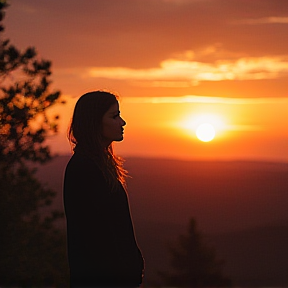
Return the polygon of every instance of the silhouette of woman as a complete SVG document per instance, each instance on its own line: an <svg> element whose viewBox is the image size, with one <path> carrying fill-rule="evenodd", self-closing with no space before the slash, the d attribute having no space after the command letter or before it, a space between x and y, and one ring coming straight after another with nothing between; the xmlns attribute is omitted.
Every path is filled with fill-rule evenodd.
<svg viewBox="0 0 288 288"><path fill-rule="evenodd" d="M134 234L125 187L125 177L127 173L123 168L121 159L113 154L112 142L123 140L123 128L127 123L120 117L119 104L115 95L102 91L95 91L83 95L77 101L68 134L69 141L73 147L74 152L66 168L64 180L64 204L67 223L67 234L68 256L70 271L70 287L136 287L141 284L144 265L142 255L137 245Z"/></svg>

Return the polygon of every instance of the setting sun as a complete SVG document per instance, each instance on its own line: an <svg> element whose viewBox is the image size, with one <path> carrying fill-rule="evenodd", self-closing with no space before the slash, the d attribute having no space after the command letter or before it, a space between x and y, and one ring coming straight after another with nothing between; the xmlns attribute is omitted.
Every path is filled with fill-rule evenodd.
<svg viewBox="0 0 288 288"><path fill-rule="evenodd" d="M192 115L186 118L181 124L180 124L183 130L184 127L186 133L192 136L196 136L198 140L202 141L203 142L208 142L214 139L215 136L219 137L220 134L225 130L225 126L224 122L223 117L217 114L207 113L202 113L198 114Z"/></svg>
<svg viewBox="0 0 288 288"><path fill-rule="evenodd" d="M208 142L214 139L216 132L215 134L215 129L213 125L209 123L203 123L198 126L196 130L196 135L198 139L204 142Z"/></svg>

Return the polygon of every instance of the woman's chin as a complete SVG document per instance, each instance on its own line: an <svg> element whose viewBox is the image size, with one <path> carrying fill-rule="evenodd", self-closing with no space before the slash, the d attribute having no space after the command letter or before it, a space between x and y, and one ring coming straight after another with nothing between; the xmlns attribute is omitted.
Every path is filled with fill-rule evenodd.
<svg viewBox="0 0 288 288"><path fill-rule="evenodd" d="M114 142L120 142L124 139L123 135L121 136L116 139L114 139Z"/></svg>

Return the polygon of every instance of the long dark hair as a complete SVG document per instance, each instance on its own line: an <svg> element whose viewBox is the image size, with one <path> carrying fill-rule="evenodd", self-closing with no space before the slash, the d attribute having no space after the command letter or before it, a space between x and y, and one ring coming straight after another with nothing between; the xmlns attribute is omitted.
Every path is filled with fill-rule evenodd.
<svg viewBox="0 0 288 288"><path fill-rule="evenodd" d="M104 115L109 109L113 105L118 102L118 96L105 91L94 91L82 95L78 100L75 106L71 123L68 132L68 138L71 146L74 152L78 151L92 159L102 172L109 185L112 190L116 189L119 183L118 180L125 188L125 179L127 175L127 171L123 167L123 159L115 155L113 151L113 147L112 143L107 147L103 147L102 138L102 119Z"/></svg>

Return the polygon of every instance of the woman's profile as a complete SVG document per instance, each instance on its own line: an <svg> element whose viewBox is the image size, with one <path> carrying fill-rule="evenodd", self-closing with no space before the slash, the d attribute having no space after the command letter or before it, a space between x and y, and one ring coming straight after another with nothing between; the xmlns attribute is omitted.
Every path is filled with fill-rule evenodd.
<svg viewBox="0 0 288 288"><path fill-rule="evenodd" d="M111 93L102 91L96 91L87 93L80 97L76 104L68 133L68 137L74 152L65 170L64 185L64 204L67 223L67 240L68 258L70 270L70 287L136 287L141 284L144 265L143 259L135 238L133 228L125 186L125 180L126 172L123 168L121 159L114 155L112 145L113 141L122 141L124 129L126 122L121 118L117 97Z"/></svg>

